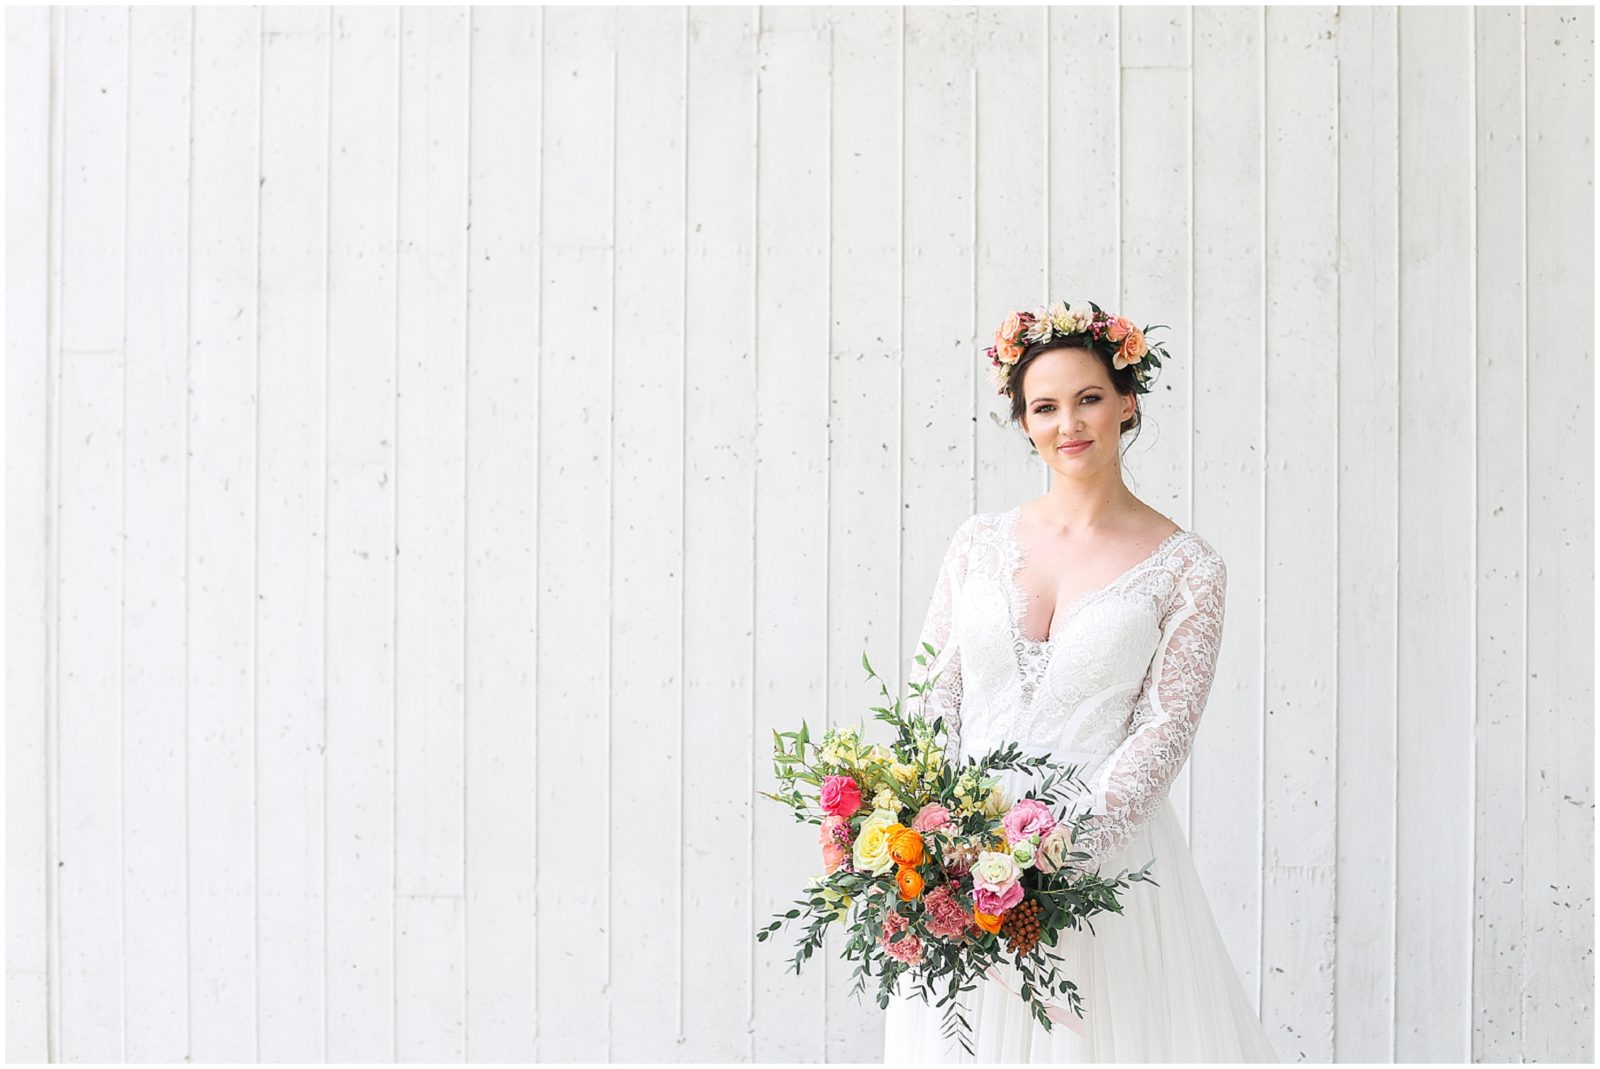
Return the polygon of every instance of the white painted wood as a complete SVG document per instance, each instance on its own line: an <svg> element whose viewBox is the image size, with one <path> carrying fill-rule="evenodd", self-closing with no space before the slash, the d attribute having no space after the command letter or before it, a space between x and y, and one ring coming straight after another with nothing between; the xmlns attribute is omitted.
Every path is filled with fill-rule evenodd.
<svg viewBox="0 0 1600 1069"><path fill-rule="evenodd" d="M7 458L6 561L6 1061L45 1062L49 1053L49 870L49 745L47 717L54 710L48 643L54 608L45 567L53 528L48 409L53 395L50 309L53 273L51 152L53 95L51 74L56 15L49 9L38 7L6 12L6 430L4 446Z"/></svg>
<svg viewBox="0 0 1600 1069"><path fill-rule="evenodd" d="M1400 658L1394 639L1399 572L1395 565L1400 503L1395 480L1401 424L1398 267L1398 61L1395 8L1340 8L1337 41L1339 76L1338 487L1338 713L1336 842L1337 852L1333 1056L1342 1061L1387 1061L1393 1057L1395 1020L1391 1008L1398 934L1394 924L1396 686Z"/></svg>
<svg viewBox="0 0 1600 1069"><path fill-rule="evenodd" d="M536 1052L539 1060L606 1060L609 1056L613 935L609 888L616 849L628 845L611 823L616 786L611 761L616 707L608 688L618 653L609 610L616 591L616 542L611 525L616 456L638 433L614 420L614 319L615 223L616 10L586 7L545 11L542 109L541 242L538 447L537 764L536 872L538 943Z"/></svg>
<svg viewBox="0 0 1600 1069"><path fill-rule="evenodd" d="M1395 1059L1408 1061L1434 1056L1464 1061L1470 1057L1472 781L1474 606L1474 561L1475 428L1473 262L1473 171L1457 161L1471 158L1474 143L1470 10L1406 8L1398 14L1399 66L1407 87L1399 100L1399 344L1402 354L1429 354L1429 358L1401 360L1397 399L1401 413L1398 462L1399 494L1397 740L1395 919Z"/></svg>
<svg viewBox="0 0 1600 1069"><path fill-rule="evenodd" d="M893 687L899 659L896 573L882 563L897 558L900 521L899 386L904 357L899 345L901 308L898 298L903 260L901 144L883 132L901 128L903 8L832 9L830 245L827 489L827 723L872 724L871 707L884 703L876 681L868 681L860 662L864 653L877 673ZM861 995L852 995L854 963L839 958L846 940L836 931L828 937L826 961L813 960L809 968L825 975L825 1059L831 1062L868 1062L881 1059L883 1021L871 983ZM819 846L810 844L810 873L824 873Z"/></svg>
<svg viewBox="0 0 1600 1069"><path fill-rule="evenodd" d="M538 296L540 35L538 10L508 7L474 10L471 24L468 269L466 405L466 850L466 1031L469 1060L530 1061L535 1055L532 1019L536 954L534 901L534 738L535 562L538 388Z"/></svg>
<svg viewBox="0 0 1600 1069"><path fill-rule="evenodd" d="M1475 644L1476 650L1473 872L1472 1017L1471 1061L1520 1061L1523 948L1526 938L1522 911L1525 820L1525 625L1527 485L1524 480L1528 423L1527 347L1523 310L1526 293L1523 255L1526 184L1524 174L1523 13L1517 8L1479 8L1472 17L1475 97L1475 254L1477 441L1499 447L1479 449L1475 507L1476 565Z"/></svg>
<svg viewBox="0 0 1600 1069"><path fill-rule="evenodd" d="M332 12L328 178L327 345L326 804L326 1058L331 1061L386 1061L395 1059L397 910L394 892L395 827L396 597L396 384L399 310L396 252L398 194L399 12L391 9L361 7Z"/></svg>
<svg viewBox="0 0 1600 1069"><path fill-rule="evenodd" d="M1522 1057L1531 1061L1594 1061L1594 495L1594 410L1582 401L1594 395L1594 11L1583 7L1528 8L1525 15L1526 173L1527 518L1525 847Z"/></svg>
<svg viewBox="0 0 1600 1069"><path fill-rule="evenodd" d="M755 961L779 949L752 937L767 915L758 910L751 876L751 829L757 807L776 805L755 795L758 781L770 775L771 736L754 732L754 548L750 534L756 492L753 450L756 422L755 306L757 10L750 7L690 7L688 21L685 202L684 346L682 727L681 839L677 861L681 882L680 948L674 970L662 974L676 989L679 1034L675 1046L658 1052L663 1060L753 1061L755 1038L752 1029Z"/></svg>
<svg viewBox="0 0 1600 1069"><path fill-rule="evenodd" d="M1107 299L1111 306L1141 326L1163 324L1150 340L1164 343L1171 354L1151 392L1140 398L1143 424L1136 439L1120 453L1125 482L1140 498L1180 526L1193 528L1193 488L1198 466L1194 430L1195 347L1192 323L1192 140L1191 9L1144 6L1123 11L1119 21L1120 96L1119 167L1122 214L1119 286ZM1190 767L1186 765L1173 783L1170 796L1175 811L1188 829Z"/></svg>
<svg viewBox="0 0 1600 1069"><path fill-rule="evenodd" d="M1260 391L1264 413L1263 653L1265 841L1261 1010L1280 1057L1297 1060L1330 1060L1333 1006L1335 747L1338 613L1336 455L1327 448L1337 432L1337 77L1333 11L1319 8L1269 8L1265 13L1264 221L1266 269L1263 285L1265 350ZM1247 564L1233 558L1229 572Z"/></svg>
<svg viewBox="0 0 1600 1069"><path fill-rule="evenodd" d="M257 662L257 811L260 1058L273 1061L313 1061L325 1056L325 743L326 558L327 308L326 302L329 72L329 8L284 7L265 9L262 79L273 91L263 95L260 202L258 433Z"/></svg>
<svg viewBox="0 0 1600 1069"><path fill-rule="evenodd" d="M978 8L911 5L905 9L902 193L903 266L900 288L903 358L900 374L900 461L899 642L895 652L900 681L922 677L913 660L940 564L955 530L976 510L976 440L1004 434L987 415L1004 412L982 362L995 326L976 312L976 81Z"/></svg>
<svg viewBox="0 0 1600 1069"><path fill-rule="evenodd" d="M975 228L974 291L977 322L973 363L978 419L975 447L976 510L999 511L1037 496L1047 484L1041 482L1043 463L1022 426L1009 423L1010 399L997 394L984 363L983 349L993 344L993 331L1008 312L1058 299L1047 291L1049 148L1042 133L1047 130L1048 81L1044 68L1048 34L1047 10L1041 7L979 7L977 14L975 57ZM997 414L1003 425L997 428L989 414Z"/></svg>
<svg viewBox="0 0 1600 1069"><path fill-rule="evenodd" d="M1103 207L1117 202L1119 177L1117 128L1119 101L1118 11L1114 8L1054 6L1048 9L1048 50L1043 71L1048 79L1048 240L1044 248L1049 298L1067 300L1075 310L1091 299L1109 309L1119 298L1119 232ZM980 349L991 343L984 330L993 331L995 314L989 313L980 326Z"/></svg>
<svg viewBox="0 0 1600 1069"><path fill-rule="evenodd" d="M126 10L85 9L65 13L64 125L60 363L59 619L58 800L59 1009L62 1044L55 1056L66 1061L115 1061L123 1056L123 734L122 669L124 373L124 284L128 31Z"/></svg>
<svg viewBox="0 0 1600 1069"><path fill-rule="evenodd" d="M629 10L617 21L616 60L614 341L610 368L613 403L611 539L613 548L610 644L611 747L610 866L609 1056L616 1061L654 1061L674 1052L679 1031L680 988L664 979L676 972L679 955L681 802L684 747L696 737L682 703L684 488L684 388L687 353L684 332L684 137L686 26L682 8L656 7Z"/></svg>
<svg viewBox="0 0 1600 1069"><path fill-rule="evenodd" d="M1185 527L1202 532L1229 564L1222 653L1189 765L1189 838L1217 920L1245 988L1259 1008L1261 998L1263 645L1261 553L1264 516L1261 488L1265 477L1263 391L1266 349L1261 291L1263 277L1262 142L1263 15L1259 8L1196 8L1191 29L1193 168L1188 195L1192 200L1192 343L1170 330L1172 369L1184 366L1192 402L1194 483L1177 483L1187 495ZM1139 461L1141 472L1167 453L1178 396L1160 389L1145 398L1152 421L1140 434L1154 442L1154 456ZM1151 322L1170 322L1164 313Z"/></svg>
<svg viewBox="0 0 1600 1069"><path fill-rule="evenodd" d="M125 1012L124 1055L129 1061L181 1061L188 1047L185 853L185 719L173 699L184 692L185 602L186 281L188 273L190 59L192 54L191 14L180 8L134 8L129 15L128 175L127 262L127 375L125 481L126 552L123 607L124 805Z"/></svg>
<svg viewBox="0 0 1600 1069"><path fill-rule="evenodd" d="M458 1060L466 1057L465 750L465 399L468 208L468 17L465 9L406 8L399 11L400 41L398 355L396 417L397 514L395 724L396 1057L401 1060Z"/></svg>
<svg viewBox="0 0 1600 1069"><path fill-rule="evenodd" d="M828 555L828 390L830 303L829 210L832 131L828 75L832 34L825 12L818 8L770 7L759 11L757 106L755 309L756 313L754 474L754 720L756 789L776 790L770 757L772 732L797 729L802 719L816 729L826 720ZM826 1055L826 973L814 956L795 977L789 964L800 928L791 924L759 950L754 960L752 1030L754 1061L823 1061ZM816 867L815 826L795 822L793 814L767 799L758 799L747 848L754 891L754 929L791 907Z"/></svg>
<svg viewBox="0 0 1600 1069"><path fill-rule="evenodd" d="M189 274L187 548L188 687L184 702L188 736L189 1055L195 1060L255 1060L257 1053L258 912L256 692L257 514L258 227L261 12L237 9L196 9L193 21Z"/></svg>
<svg viewBox="0 0 1600 1069"><path fill-rule="evenodd" d="M767 800L772 729L868 719L860 656L903 676L950 533L975 509L1005 509L1044 490L1047 475L989 385L980 354L1003 313L1047 299L1091 300L1168 327L1172 355L1128 463L1134 491L1219 547L1231 566L1227 640L1196 754L1174 793L1235 960L1286 1060L1588 1060L1592 1058L1592 433L1592 13L1585 9L683 8L31 9L8 18L9 183L8 1056L15 1060L876 1060L882 1019L828 954L790 970L794 928L760 945L752 936L820 867L813 834Z"/></svg>

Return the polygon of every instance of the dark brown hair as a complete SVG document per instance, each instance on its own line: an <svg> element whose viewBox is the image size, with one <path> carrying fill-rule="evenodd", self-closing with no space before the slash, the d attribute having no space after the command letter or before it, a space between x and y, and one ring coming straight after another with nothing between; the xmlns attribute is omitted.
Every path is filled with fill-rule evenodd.
<svg viewBox="0 0 1600 1069"><path fill-rule="evenodd" d="M1113 366L1112 352L1085 335L1079 334L1064 338L1058 337L1028 345L1010 372L1011 421L1021 427L1026 408L1022 387L1027 367L1041 354L1052 349L1075 348L1088 350L1100 360L1115 391L1120 395L1133 395L1135 402L1133 414L1122 422L1120 429L1123 434L1139 428L1142 422L1142 407L1135 386L1136 379L1131 366L1119 370Z"/></svg>

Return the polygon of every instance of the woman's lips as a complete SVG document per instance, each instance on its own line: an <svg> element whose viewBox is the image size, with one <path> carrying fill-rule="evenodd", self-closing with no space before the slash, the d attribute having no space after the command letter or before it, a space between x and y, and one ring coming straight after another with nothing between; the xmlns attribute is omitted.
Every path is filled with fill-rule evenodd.
<svg viewBox="0 0 1600 1069"><path fill-rule="evenodd" d="M1058 452L1071 455L1075 455L1084 451L1092 444L1092 440L1086 440L1079 443L1066 444L1062 446L1058 447Z"/></svg>

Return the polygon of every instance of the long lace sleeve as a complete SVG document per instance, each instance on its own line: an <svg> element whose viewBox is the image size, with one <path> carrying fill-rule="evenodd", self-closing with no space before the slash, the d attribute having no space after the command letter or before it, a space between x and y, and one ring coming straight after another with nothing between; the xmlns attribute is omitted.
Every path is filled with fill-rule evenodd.
<svg viewBox="0 0 1600 1069"><path fill-rule="evenodd" d="M1221 640L1227 573L1221 557L1212 552L1198 558L1179 579L1168 603L1159 643L1133 711L1128 736L1108 758L1093 781L1091 818L1072 849L1089 853L1088 868L1094 869L1125 846L1144 826L1166 795L1186 760L1211 688Z"/></svg>
<svg viewBox="0 0 1600 1069"><path fill-rule="evenodd" d="M965 521L951 539L941 565L919 637L917 652L925 661L913 670L913 677L919 686L934 678L932 689L927 692L926 714L928 718L943 717L946 731L945 752L947 764L959 764L962 684L958 643L954 640L957 608L961 586L966 576L967 555L976 516ZM930 656L923 645L932 646L938 655Z"/></svg>

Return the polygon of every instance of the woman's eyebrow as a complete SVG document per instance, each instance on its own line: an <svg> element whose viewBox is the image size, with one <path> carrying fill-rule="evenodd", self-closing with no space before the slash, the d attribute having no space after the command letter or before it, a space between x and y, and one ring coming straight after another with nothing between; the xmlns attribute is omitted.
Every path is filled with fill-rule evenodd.
<svg viewBox="0 0 1600 1069"><path fill-rule="evenodd" d="M1088 390L1100 388L1096 385L1092 384L1081 388L1073 395L1078 396ZM1035 402L1054 401L1054 397L1042 396L1035 399Z"/></svg>

